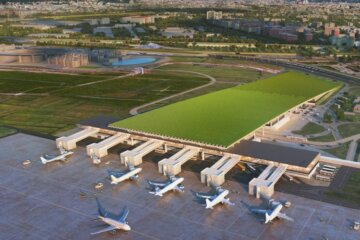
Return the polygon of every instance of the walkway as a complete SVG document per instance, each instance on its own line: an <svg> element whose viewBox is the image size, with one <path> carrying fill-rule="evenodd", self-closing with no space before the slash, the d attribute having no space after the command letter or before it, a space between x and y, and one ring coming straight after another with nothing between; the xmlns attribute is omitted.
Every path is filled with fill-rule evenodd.
<svg viewBox="0 0 360 240"><path fill-rule="evenodd" d="M167 100L184 95L185 94L199 90L210 86L216 83L217 80L213 77L209 75L202 73L190 71L180 70L160 70L163 71L171 71L189 73L196 74L210 79L210 82L206 84L187 90L170 96L159 99L149 103L144 104L140 106L134 108L130 110L130 114L133 115L137 115L139 114L139 110L150 106Z"/></svg>

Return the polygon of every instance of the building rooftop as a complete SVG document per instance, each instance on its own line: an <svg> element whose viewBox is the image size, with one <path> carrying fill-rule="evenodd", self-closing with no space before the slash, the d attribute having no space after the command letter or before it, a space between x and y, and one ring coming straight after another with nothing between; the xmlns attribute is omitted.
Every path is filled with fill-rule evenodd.
<svg viewBox="0 0 360 240"><path fill-rule="evenodd" d="M79 125L88 126L104 129L108 129L115 130L108 127L111 123L121 120L119 119L121 118L108 115L101 115L91 118L82 120L78 123Z"/></svg>
<svg viewBox="0 0 360 240"><path fill-rule="evenodd" d="M338 88L340 84L315 76L293 71L289 71L275 76L247 84L215 92L172 104L119 121L109 125L120 130L143 134L164 139L169 139L223 148L224 149L230 147L240 140L244 138L260 127L291 109L311 99L324 93Z"/></svg>
<svg viewBox="0 0 360 240"><path fill-rule="evenodd" d="M233 147L228 150L229 153L231 153L263 160L271 161L305 168L309 166L319 154L318 152L301 149L277 145L269 143L258 142L245 140L243 140L237 144Z"/></svg>

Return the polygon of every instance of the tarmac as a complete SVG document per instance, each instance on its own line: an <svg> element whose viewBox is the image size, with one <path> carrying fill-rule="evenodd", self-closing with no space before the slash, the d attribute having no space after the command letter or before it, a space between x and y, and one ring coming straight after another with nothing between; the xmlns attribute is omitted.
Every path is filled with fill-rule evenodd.
<svg viewBox="0 0 360 240"><path fill-rule="evenodd" d="M180 176L185 178L185 193L170 192L162 198L148 194L146 179L162 180L166 178L157 172L156 161L152 160L157 154L150 154L141 166L143 168L138 181L131 181L112 186L107 178L106 169L124 169L117 154L111 154L104 158L100 166L95 166L87 155L84 147L78 147L73 157L64 163L58 162L42 165L39 158L43 153L56 153L55 141L20 133L0 139L0 239L164 239L269 239L300 240L333 239L360 240L360 233L350 229L354 220L360 220L360 210L352 209L278 192L274 194L274 199L291 201L292 206L283 212L296 220L292 222L278 220L266 225L261 223L261 219L250 212L249 208L262 205L262 201L248 195L245 185L229 180L222 186L231 191L230 198L236 206L218 206L212 210L207 209L196 201L190 190L205 192L209 191L208 187L201 183L199 173L184 170ZM105 233L93 236L89 234L104 227L102 223L95 220L97 212L95 196L99 198L105 208L112 212L119 213L124 205L128 206L130 210L128 221L133 231L125 232ZM105 186L100 190L95 190L94 184L101 181ZM25 160L31 160L30 165L22 165Z"/></svg>

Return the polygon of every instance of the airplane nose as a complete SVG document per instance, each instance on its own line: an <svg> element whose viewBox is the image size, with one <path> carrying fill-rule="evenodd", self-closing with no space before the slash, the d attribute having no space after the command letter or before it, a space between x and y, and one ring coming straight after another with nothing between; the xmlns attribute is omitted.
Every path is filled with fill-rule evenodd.
<svg viewBox="0 0 360 240"><path fill-rule="evenodd" d="M124 229L124 230L129 231L131 230L131 227L128 225L126 225Z"/></svg>

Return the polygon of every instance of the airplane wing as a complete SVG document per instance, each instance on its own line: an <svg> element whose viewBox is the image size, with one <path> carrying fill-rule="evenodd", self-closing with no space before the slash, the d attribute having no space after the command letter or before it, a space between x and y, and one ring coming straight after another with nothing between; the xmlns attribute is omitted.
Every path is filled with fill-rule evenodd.
<svg viewBox="0 0 360 240"><path fill-rule="evenodd" d="M265 209L251 209L252 212L258 214L263 214L267 213L267 210Z"/></svg>
<svg viewBox="0 0 360 240"><path fill-rule="evenodd" d="M129 212L129 211L128 207L125 206L122 211L118 216L118 220L122 222L125 222L128 216Z"/></svg>
<svg viewBox="0 0 360 240"><path fill-rule="evenodd" d="M103 217L109 217L111 214L107 211L106 210L101 204L98 199L97 197L96 199L98 210L99 215Z"/></svg>
<svg viewBox="0 0 360 240"><path fill-rule="evenodd" d="M112 175L116 177L117 178L118 178L124 175L126 173L118 171L108 170L108 175L111 176Z"/></svg>
<svg viewBox="0 0 360 240"><path fill-rule="evenodd" d="M151 186L156 187L163 187L167 185L167 181L165 182L156 181L148 180L148 184Z"/></svg>
<svg viewBox="0 0 360 240"><path fill-rule="evenodd" d="M206 199L212 199L213 197L214 196L209 194L203 193L195 193L196 197Z"/></svg>
<svg viewBox="0 0 360 240"><path fill-rule="evenodd" d="M224 198L222 201L223 204L226 204L230 206L234 206L236 204L232 202L228 199L230 198Z"/></svg>
<svg viewBox="0 0 360 240"><path fill-rule="evenodd" d="M294 219L292 218L291 218L285 214L280 212L281 213L278 213L277 217L283 219L290 221L292 221L293 223Z"/></svg>
<svg viewBox="0 0 360 240"><path fill-rule="evenodd" d="M94 235L110 231L117 229L116 228L112 226L109 226L101 230L91 233L91 235Z"/></svg>

